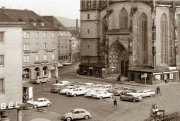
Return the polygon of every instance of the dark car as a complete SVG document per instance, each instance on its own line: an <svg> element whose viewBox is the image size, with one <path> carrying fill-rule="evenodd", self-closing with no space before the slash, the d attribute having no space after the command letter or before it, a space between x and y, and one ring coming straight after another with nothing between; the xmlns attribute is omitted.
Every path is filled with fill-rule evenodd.
<svg viewBox="0 0 180 121"><path fill-rule="evenodd" d="M143 98L135 93L126 93L125 95L121 95L120 98L120 100L124 101L123 100L129 101L133 101L133 102L137 101L141 101L142 99Z"/></svg>
<svg viewBox="0 0 180 121"><path fill-rule="evenodd" d="M137 92L136 89L132 88L125 88L127 89L123 89L121 93L120 94L120 95L124 95L128 93L136 93Z"/></svg>

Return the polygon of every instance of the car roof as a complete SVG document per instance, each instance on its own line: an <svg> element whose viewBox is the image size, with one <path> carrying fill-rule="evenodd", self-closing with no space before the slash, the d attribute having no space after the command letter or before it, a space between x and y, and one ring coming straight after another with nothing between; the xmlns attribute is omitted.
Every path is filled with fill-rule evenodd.
<svg viewBox="0 0 180 121"><path fill-rule="evenodd" d="M87 111L85 109L79 108L77 108L72 110L76 111Z"/></svg>
<svg viewBox="0 0 180 121"><path fill-rule="evenodd" d="M47 100L49 99L43 98L37 98L37 100L41 100L46 99Z"/></svg>

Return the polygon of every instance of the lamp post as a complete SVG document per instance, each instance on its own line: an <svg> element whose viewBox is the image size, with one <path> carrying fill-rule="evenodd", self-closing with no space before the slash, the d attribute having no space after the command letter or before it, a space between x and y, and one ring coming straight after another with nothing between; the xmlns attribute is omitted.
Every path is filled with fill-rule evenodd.
<svg viewBox="0 0 180 121"><path fill-rule="evenodd" d="M112 73L112 82L113 80L113 74L115 67L113 66L111 67Z"/></svg>
<svg viewBox="0 0 180 121"><path fill-rule="evenodd" d="M42 81L41 83L42 87L42 91L44 89L43 80L43 69L45 63L41 63L42 67L42 71L41 75L42 75L41 77Z"/></svg>

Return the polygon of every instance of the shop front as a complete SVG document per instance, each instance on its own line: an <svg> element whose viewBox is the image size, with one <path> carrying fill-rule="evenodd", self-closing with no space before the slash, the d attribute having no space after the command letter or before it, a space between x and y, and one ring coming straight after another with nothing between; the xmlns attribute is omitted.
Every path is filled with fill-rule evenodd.
<svg viewBox="0 0 180 121"><path fill-rule="evenodd" d="M93 63L89 64L80 64L79 67L79 74L82 75L90 76L97 77L102 77L102 69L106 67L102 64L97 64L99 63L95 64L97 63L91 64Z"/></svg>

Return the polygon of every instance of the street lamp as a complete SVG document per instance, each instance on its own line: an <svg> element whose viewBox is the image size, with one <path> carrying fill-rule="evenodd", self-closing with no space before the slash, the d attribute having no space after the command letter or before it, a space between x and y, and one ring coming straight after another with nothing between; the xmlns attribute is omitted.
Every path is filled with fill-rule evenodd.
<svg viewBox="0 0 180 121"><path fill-rule="evenodd" d="M112 82L113 80L113 73L115 69L115 67L113 66L111 67L112 73Z"/></svg>
<svg viewBox="0 0 180 121"><path fill-rule="evenodd" d="M42 91L44 89L43 80L43 66L44 68L45 63L41 63L42 67L42 71L41 75L42 75L41 77L42 81L41 80L42 87Z"/></svg>

